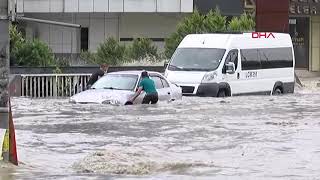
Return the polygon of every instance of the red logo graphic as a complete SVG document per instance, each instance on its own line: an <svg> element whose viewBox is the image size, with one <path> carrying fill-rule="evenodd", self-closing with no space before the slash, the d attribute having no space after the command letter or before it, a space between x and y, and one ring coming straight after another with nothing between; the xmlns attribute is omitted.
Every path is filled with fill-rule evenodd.
<svg viewBox="0 0 320 180"><path fill-rule="evenodd" d="M252 38L274 38L276 37L272 34L274 33L261 32L252 32Z"/></svg>

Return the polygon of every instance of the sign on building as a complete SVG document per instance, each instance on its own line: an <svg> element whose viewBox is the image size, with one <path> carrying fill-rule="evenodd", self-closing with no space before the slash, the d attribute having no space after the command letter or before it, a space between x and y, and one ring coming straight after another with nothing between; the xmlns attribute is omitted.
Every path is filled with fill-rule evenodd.
<svg viewBox="0 0 320 180"><path fill-rule="evenodd" d="M320 0L290 0L290 2L289 13L293 15L316 15L319 13L320 9Z"/></svg>

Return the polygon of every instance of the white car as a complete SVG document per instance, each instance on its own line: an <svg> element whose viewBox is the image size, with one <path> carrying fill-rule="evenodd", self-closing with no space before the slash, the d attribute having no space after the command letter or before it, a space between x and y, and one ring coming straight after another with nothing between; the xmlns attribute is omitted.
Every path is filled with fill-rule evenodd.
<svg viewBox="0 0 320 180"><path fill-rule="evenodd" d="M102 77L95 83L93 84L91 88L85 91L79 93L71 97L69 101L71 103L84 103L82 104L91 103L107 104L122 105L126 105L129 99L134 95L136 90L138 89L138 85L141 80L141 71L123 71L117 72L109 73ZM159 97L159 101L167 101L182 100L182 89L177 85L171 83L161 74L157 72L148 71L150 78L154 80ZM133 103L136 104L141 104L145 94L143 91Z"/></svg>

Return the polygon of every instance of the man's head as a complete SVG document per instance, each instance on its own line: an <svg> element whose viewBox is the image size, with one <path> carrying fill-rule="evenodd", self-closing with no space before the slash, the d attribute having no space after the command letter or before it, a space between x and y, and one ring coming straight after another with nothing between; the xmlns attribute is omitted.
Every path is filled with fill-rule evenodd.
<svg viewBox="0 0 320 180"><path fill-rule="evenodd" d="M107 72L109 66L106 64L101 64L100 67L100 69L104 71L105 72Z"/></svg>
<svg viewBox="0 0 320 180"><path fill-rule="evenodd" d="M141 73L141 77L144 78L149 77L148 73L146 72L148 71L144 71Z"/></svg>

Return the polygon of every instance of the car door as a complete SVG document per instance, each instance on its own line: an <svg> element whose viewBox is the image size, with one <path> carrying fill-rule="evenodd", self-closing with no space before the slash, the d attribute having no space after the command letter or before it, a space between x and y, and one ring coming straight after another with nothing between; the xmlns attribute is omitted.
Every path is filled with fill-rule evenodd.
<svg viewBox="0 0 320 180"><path fill-rule="evenodd" d="M134 103L139 104L141 104L143 100L143 99L146 94L143 90L139 96L138 96L134 102ZM137 83L136 90L134 91L137 91L139 87L139 85L142 79L140 75L139 78L139 79Z"/></svg>
<svg viewBox="0 0 320 180"><path fill-rule="evenodd" d="M159 76L157 75L152 75L149 77L153 80L154 80L155 85L158 93L159 100L162 101L166 100L170 100L171 96L170 97L171 91L170 93L170 89L171 88L165 87L164 86L161 79L163 79Z"/></svg>
<svg viewBox="0 0 320 180"><path fill-rule="evenodd" d="M240 80L240 73L241 69L239 61L239 52L237 49L234 49L230 50L226 58L224 66L222 70L223 78L223 80L229 84L231 89L231 93L233 94L237 94L241 93L242 90ZM235 72L233 73L227 73L226 70L226 64L228 64L230 62L234 63L235 67Z"/></svg>
<svg viewBox="0 0 320 180"><path fill-rule="evenodd" d="M172 96L174 92L172 92L172 90L169 84L165 78L161 77L160 78L161 80L164 88L163 89L163 90L165 94L164 97L165 95L165 100L171 100L172 98Z"/></svg>

